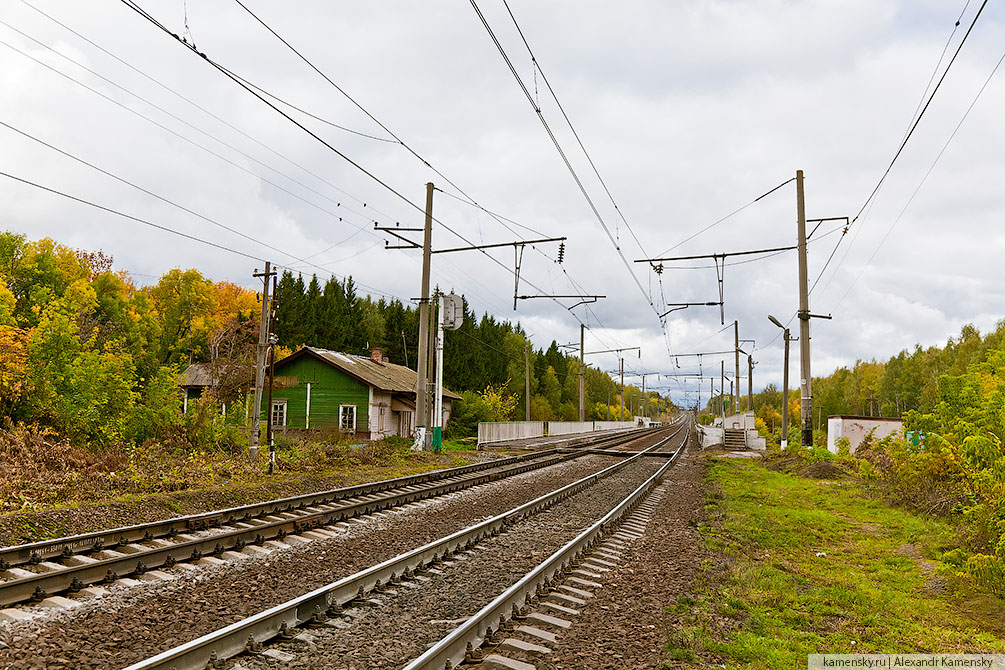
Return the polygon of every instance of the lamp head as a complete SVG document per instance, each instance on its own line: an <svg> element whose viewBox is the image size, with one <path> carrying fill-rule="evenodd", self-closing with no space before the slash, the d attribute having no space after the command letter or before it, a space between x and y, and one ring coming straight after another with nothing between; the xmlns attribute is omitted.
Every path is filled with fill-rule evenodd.
<svg viewBox="0 0 1005 670"><path fill-rule="evenodd" d="M769 320L778 327L784 329L785 327L780 321L773 316L772 315L768 315Z"/></svg>

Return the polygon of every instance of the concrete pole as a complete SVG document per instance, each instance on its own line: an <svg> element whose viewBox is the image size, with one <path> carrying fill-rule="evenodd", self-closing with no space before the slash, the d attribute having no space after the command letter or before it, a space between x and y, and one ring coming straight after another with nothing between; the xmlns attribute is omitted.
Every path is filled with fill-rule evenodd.
<svg viewBox="0 0 1005 670"><path fill-rule="evenodd" d="M261 409L268 342L270 299L270 290L271 263L266 260L264 273L254 272L253 277L263 277L262 306L261 310L259 336L256 352L256 370L254 404L250 415L251 421L250 434L249 457L253 462L257 455L259 444L259 434L261 415Z"/></svg>
<svg viewBox="0 0 1005 670"><path fill-rule="evenodd" d="M274 354L275 348L274 344L270 342L268 347L269 369L269 379L267 405L267 441L269 448L269 457L268 474L275 474L276 455L273 428L272 412L273 400L274 362Z"/></svg>
<svg viewBox="0 0 1005 670"><path fill-rule="evenodd" d="M274 438L272 410L273 406L274 367L275 349L278 339L271 331L276 311L275 297L276 289L276 278L273 274L272 281L272 297L269 312L268 328L270 332L268 338L269 378L267 409L267 440L269 448L269 459L268 474L275 474L276 452Z"/></svg>
<svg viewBox="0 0 1005 670"><path fill-rule="evenodd" d="M619 421L624 421L624 373L623 356L620 360L620 382L621 390L620 395L621 397L619 415Z"/></svg>
<svg viewBox="0 0 1005 670"><path fill-rule="evenodd" d="M720 414L723 419L723 425L725 425L724 421L725 415L724 402L725 388L724 365L724 361L720 361L721 365L720 376Z"/></svg>
<svg viewBox="0 0 1005 670"><path fill-rule="evenodd" d="M789 405L788 401L789 387L789 355L790 333L788 327L783 332L784 342L784 358L783 387L782 400L783 404L782 411L782 421L783 427L781 435L781 449L785 450L788 445Z"/></svg>
<svg viewBox="0 0 1005 670"><path fill-rule="evenodd" d="M738 413L740 406L740 387L739 382L740 378L739 365L739 349L738 326L738 321L734 319L734 334L735 346L734 350L735 362L735 375L734 379L736 380L735 389L735 412Z"/></svg>
<svg viewBox="0 0 1005 670"><path fill-rule="evenodd" d="M806 222L803 177L803 170L796 170L798 265L799 291L800 347L801 425L802 444L807 447L812 446L813 431L812 422L812 400L810 354L810 314L808 300L808 277L806 247Z"/></svg>
<svg viewBox="0 0 1005 670"><path fill-rule="evenodd" d="M529 352L530 349L529 342L525 342L525 421L531 421L531 408L530 385L530 375Z"/></svg>
<svg viewBox="0 0 1005 670"><path fill-rule="evenodd" d="M714 410L713 398L714 396L714 379L710 377L710 393L709 397L710 413L711 417L713 420L715 415Z"/></svg>
<svg viewBox="0 0 1005 670"><path fill-rule="evenodd" d="M426 183L426 202L423 244L423 256L421 276L421 287L419 311L419 336L417 358L416 407L416 439L412 449L426 449L426 431L428 424L428 365L429 343L429 298L432 209L434 187L432 183Z"/></svg>
<svg viewBox="0 0 1005 670"><path fill-rule="evenodd" d="M754 407L752 393L752 373L753 367L752 356L748 353L748 406L748 410L754 413Z"/></svg>
<svg viewBox="0 0 1005 670"><path fill-rule="evenodd" d="M581 323L580 336L581 352L579 378L579 422L585 422L585 358L584 337L585 325Z"/></svg>
<svg viewBox="0 0 1005 670"><path fill-rule="evenodd" d="M436 452L440 452L442 441L442 406L443 384L442 380L443 372L443 346L444 330L443 326L444 298L442 292L439 296L437 317L436 362L436 377L435 406L432 424L433 428L432 448Z"/></svg>
<svg viewBox="0 0 1005 670"><path fill-rule="evenodd" d="M641 400L642 404L642 408L640 414L645 419L645 397L646 399L645 392L645 373L642 376L642 396Z"/></svg>

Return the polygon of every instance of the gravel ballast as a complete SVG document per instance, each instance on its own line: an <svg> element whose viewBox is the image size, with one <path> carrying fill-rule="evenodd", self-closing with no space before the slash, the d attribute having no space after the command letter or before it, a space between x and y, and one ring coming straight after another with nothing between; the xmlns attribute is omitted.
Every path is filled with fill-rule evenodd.
<svg viewBox="0 0 1005 670"><path fill-rule="evenodd" d="M261 656L240 658L236 667L258 670L269 668L341 668L357 670L400 667L417 657L428 647L495 598L537 565L600 518L636 488L663 463L654 459L640 459L563 502L522 522L502 535L482 542L472 551L451 560L417 588L402 585L378 598L384 605L357 608L348 613L353 622L346 628L320 628L308 631L309 643L302 640L274 645L275 650L293 657L280 660Z"/></svg>
<svg viewBox="0 0 1005 670"><path fill-rule="evenodd" d="M347 575L506 510L613 463L609 458L590 456L388 512L340 527L337 537L211 566L177 567L169 571L172 580L126 587L116 583L103 596L86 598L73 610L44 615L32 621L0 625L0 668L119 668L190 640ZM656 437L651 435L631 446L655 443Z"/></svg>
<svg viewBox="0 0 1005 670"><path fill-rule="evenodd" d="M704 517L704 477L707 459L699 453L691 452L684 455L666 475L663 486L666 490L643 536L632 542L619 567L606 574L602 588L596 589L581 613L573 619L573 626L563 633L551 653L536 660L536 670L624 669L657 668L670 660L664 650L669 632L673 630L676 616L672 611L679 599L693 593L693 582L709 552L702 547L697 525Z"/></svg>

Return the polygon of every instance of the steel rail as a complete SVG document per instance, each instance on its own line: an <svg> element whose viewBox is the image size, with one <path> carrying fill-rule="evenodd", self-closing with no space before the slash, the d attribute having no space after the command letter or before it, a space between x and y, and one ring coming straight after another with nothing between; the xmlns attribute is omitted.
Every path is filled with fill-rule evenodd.
<svg viewBox="0 0 1005 670"><path fill-rule="evenodd" d="M367 592L409 577L450 555L467 548L484 538L497 535L506 528L580 491L641 457L642 452L506 512L412 550L218 630L129 666L124 670L152 670L156 669L195 670L232 657L248 649L252 649L308 621L321 621L329 616L338 614L347 603L365 598ZM655 450L678 434L686 426L682 425L672 434L648 449Z"/></svg>
<svg viewBox="0 0 1005 670"><path fill-rule="evenodd" d="M200 537L179 533L166 543L156 547L138 544L117 545L98 554L100 559L85 556L73 557L64 565L48 562L39 564L46 571L19 576L0 583L0 606L39 599L64 591L76 591L94 583L108 583L125 576L163 567L171 567L178 562L196 560L209 555L218 556L228 551L240 551L249 544L260 544L366 514L457 491L579 457L579 453L520 463L499 469L440 480L416 489L398 489L357 499L353 498L326 505L309 507L295 512L283 512L259 519L239 520L232 526L221 526L220 531Z"/></svg>
<svg viewBox="0 0 1005 670"><path fill-rule="evenodd" d="M112 582L124 576L139 574L162 567L171 567L179 562L200 559L205 556L219 556L229 551L239 552L250 544L260 544L348 519L465 489L580 457L581 453L562 454L550 449L544 459L525 460L494 468L486 472L442 478L418 488L406 487L303 508L296 512L286 511L259 518L246 517L220 528L219 532L199 537L187 534L176 534L154 546L120 542L97 555L101 558L71 555L65 564L46 562L40 563L41 572L21 575L0 583L0 605L9 605L32 600L38 601L52 594L66 591L75 592L92 584ZM639 437L621 435L619 440L627 442Z"/></svg>
<svg viewBox="0 0 1005 670"><path fill-rule="evenodd" d="M505 625L543 589L547 588L560 575L571 568L580 558L594 547L606 533L619 525L622 518L633 510L655 486L661 483L665 472L673 465L684 448L691 431L688 423L688 432L682 444L665 464L605 516L533 569L499 596L406 666L403 670L442 670L451 668L465 660L468 650L479 648L486 638Z"/></svg>
<svg viewBox="0 0 1005 670"><path fill-rule="evenodd" d="M329 503L348 498L363 496L403 487L430 482L507 465L512 463L543 458L557 452L557 448L474 464L296 496L134 525L0 548L0 571L26 564L36 564L51 558L66 558L68 554L85 552L112 545L123 545L168 536L180 532L188 532L247 520L253 517L288 512L296 508ZM614 436L603 436L599 439L583 444L584 448L613 441L625 435L621 434Z"/></svg>

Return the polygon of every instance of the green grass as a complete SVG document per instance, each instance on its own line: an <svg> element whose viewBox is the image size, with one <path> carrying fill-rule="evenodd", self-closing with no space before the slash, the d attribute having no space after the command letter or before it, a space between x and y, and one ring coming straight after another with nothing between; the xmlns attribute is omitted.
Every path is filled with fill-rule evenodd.
<svg viewBox="0 0 1005 670"><path fill-rule="evenodd" d="M681 615L681 625L667 637L666 656L679 664L715 662L733 668L804 668L808 653L952 653L1005 652L1005 607L999 599L973 591L933 558L956 544L955 529L939 521L892 508L869 496L852 480L812 480L769 470L758 463L736 459L715 459L709 467L708 482L712 493L706 502L712 523L701 526L708 545L729 557L727 575L698 589L697 603L679 602L667 609Z"/></svg>
<svg viewBox="0 0 1005 670"><path fill-rule="evenodd" d="M476 443L472 441L466 441L459 439L443 439L441 442L441 448L443 452L472 452L476 451Z"/></svg>

